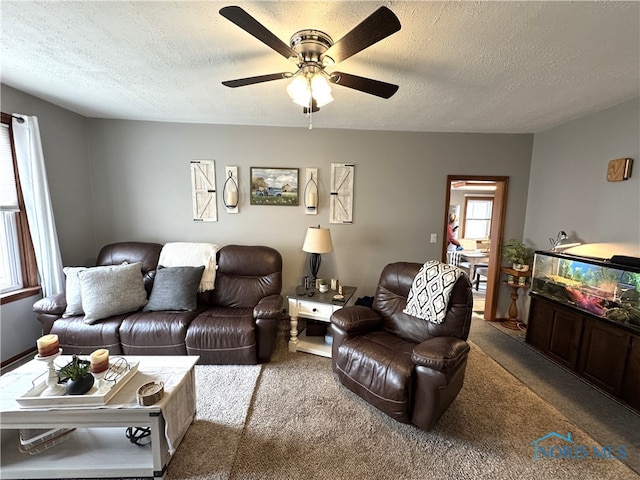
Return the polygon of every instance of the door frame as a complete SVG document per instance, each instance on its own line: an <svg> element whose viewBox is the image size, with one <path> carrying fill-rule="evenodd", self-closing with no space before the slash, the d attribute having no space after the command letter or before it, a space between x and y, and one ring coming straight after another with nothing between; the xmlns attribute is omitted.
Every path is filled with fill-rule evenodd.
<svg viewBox="0 0 640 480"><path fill-rule="evenodd" d="M503 239L506 214L509 176L449 175L447 179L443 229L442 261L446 263L447 259L447 231L451 189L452 182L467 181L486 181L495 182L496 188L494 195L493 212L491 222L491 243L484 314L483 319L491 321L496 321L497 302L498 298Z"/></svg>

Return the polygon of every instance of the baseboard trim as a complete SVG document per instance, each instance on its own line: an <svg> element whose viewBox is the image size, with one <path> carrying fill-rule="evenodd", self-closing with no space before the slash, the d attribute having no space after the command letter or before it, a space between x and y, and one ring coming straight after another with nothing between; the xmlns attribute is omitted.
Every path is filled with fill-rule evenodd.
<svg viewBox="0 0 640 480"><path fill-rule="evenodd" d="M25 351L8 359L1 362L0 365L0 369L3 369L16 362L31 354L35 353L37 349L35 347L33 348Z"/></svg>

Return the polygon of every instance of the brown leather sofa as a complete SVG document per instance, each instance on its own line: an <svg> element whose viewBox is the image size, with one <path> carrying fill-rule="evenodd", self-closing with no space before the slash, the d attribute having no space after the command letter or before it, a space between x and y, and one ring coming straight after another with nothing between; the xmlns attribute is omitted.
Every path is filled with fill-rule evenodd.
<svg viewBox="0 0 640 480"><path fill-rule="evenodd" d="M283 309L282 286L282 259L280 253L270 247L230 245L221 248L217 254L217 266L214 290L198 294L198 305L195 311L139 311L112 316L89 325L84 322L82 314L63 318L67 303L64 293L41 299L33 305L45 333L57 334L64 354L89 354L97 348L107 348L112 355L200 355L201 364L255 364L269 361L275 345L278 320ZM141 262L147 296L151 291L162 246L156 243L136 242L123 242L107 245L101 249L96 262L99 266Z"/></svg>
<svg viewBox="0 0 640 480"><path fill-rule="evenodd" d="M462 387L469 348L467 340L470 327L473 302L471 285L467 275L461 276L454 286L449 300L445 320L439 325L403 313L412 283L422 264L401 262L387 265L381 274L371 308L359 305L346 307L333 313L330 321L333 334L332 367L343 385L398 422L413 424L424 430L430 430L453 401Z"/></svg>

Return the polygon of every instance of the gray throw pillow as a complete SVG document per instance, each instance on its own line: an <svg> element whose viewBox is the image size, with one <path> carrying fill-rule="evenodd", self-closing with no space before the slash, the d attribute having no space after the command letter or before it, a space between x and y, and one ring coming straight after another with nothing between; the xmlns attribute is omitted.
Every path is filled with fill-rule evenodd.
<svg viewBox="0 0 640 480"><path fill-rule="evenodd" d="M149 300L143 310L148 311L181 310L187 310L194 311L197 307L197 293L205 266L193 267L189 266L171 267L158 266Z"/></svg>
<svg viewBox="0 0 640 480"><path fill-rule="evenodd" d="M66 276L66 281L65 294L67 306L65 311L62 316L65 318L78 315L83 315L84 311L82 307L80 284L79 275L78 277L79 272L87 269L87 267L65 267L63 270Z"/></svg>
<svg viewBox="0 0 640 480"><path fill-rule="evenodd" d="M82 305L85 315L84 322L90 324L105 318L124 313L136 311L146 304L147 300L141 268L143 264L136 263L113 266L104 266L86 269L78 273L82 299Z"/></svg>

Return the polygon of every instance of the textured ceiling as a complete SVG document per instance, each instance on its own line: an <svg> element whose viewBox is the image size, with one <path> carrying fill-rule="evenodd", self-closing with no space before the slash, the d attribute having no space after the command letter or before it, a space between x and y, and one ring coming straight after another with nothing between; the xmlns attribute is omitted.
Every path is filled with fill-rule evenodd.
<svg viewBox="0 0 640 480"><path fill-rule="evenodd" d="M309 121L285 94L286 80L232 89L220 84L224 80L295 70L294 65L217 13L222 6L238 4L287 44L292 33L303 28L321 29L337 40L383 4L397 15L403 27L399 32L337 65L341 71L397 84L401 87L393 98L386 100L339 86L332 87L335 101L313 116L314 128L341 128L408 131L529 133L543 130L638 96L640 89L640 2L471 2L237 1L39 2L1 0L2 83L90 117L202 123L306 127Z"/></svg>

